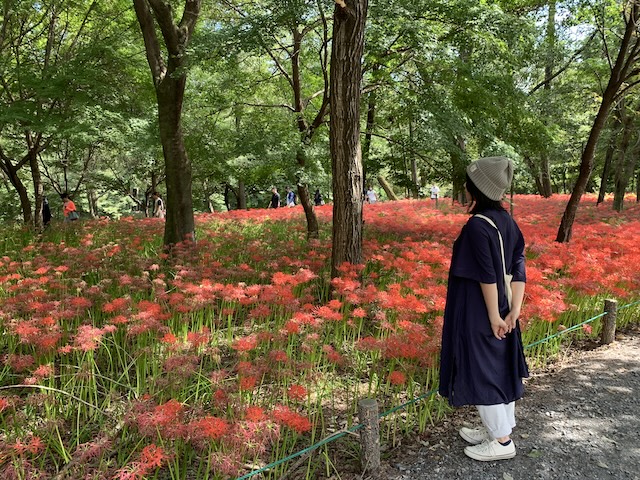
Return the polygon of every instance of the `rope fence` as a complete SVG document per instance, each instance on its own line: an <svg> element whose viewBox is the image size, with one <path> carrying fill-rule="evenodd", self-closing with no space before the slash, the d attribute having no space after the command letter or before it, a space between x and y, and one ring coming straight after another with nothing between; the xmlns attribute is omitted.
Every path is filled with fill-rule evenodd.
<svg viewBox="0 0 640 480"><path fill-rule="evenodd" d="M339 439L347 435L351 435L363 428L372 428L371 421L364 423L360 423L344 429L337 432L312 445L290 455L237 478L236 480L245 480L283 464L293 459L309 454L322 446ZM603 317L610 315L613 319L613 334L615 334L615 318L616 312L633 306L640 305L640 300L617 308L616 301L606 300L604 312L577 324L537 341L524 346L525 350L549 341L555 338L581 328L585 325ZM438 391L437 387L421 395L396 406L389 410L377 415L377 403L375 407L376 414L375 417L376 422L381 419L406 407L419 402L434 395ZM365 451L364 455L367 456L366 449L375 448L375 446L362 445ZM378 457L379 463L379 439L377 439ZM362 416L362 410L359 408L360 415ZM609 334L612 340L611 331Z"/></svg>

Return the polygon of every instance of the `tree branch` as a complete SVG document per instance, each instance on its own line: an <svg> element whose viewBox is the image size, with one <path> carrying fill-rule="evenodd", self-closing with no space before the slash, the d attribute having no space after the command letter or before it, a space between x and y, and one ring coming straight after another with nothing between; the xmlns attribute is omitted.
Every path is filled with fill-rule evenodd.
<svg viewBox="0 0 640 480"><path fill-rule="evenodd" d="M531 95L537 91L537 90L553 80L569 68L569 67L574 61L586 48L596 35L597 31L596 29L590 36L584 44L576 51L574 53L563 67L562 67L556 72L548 78L538 84L532 89L529 91L528 95Z"/></svg>
<svg viewBox="0 0 640 480"><path fill-rule="evenodd" d="M182 43L179 34L178 29L173 20L173 15L171 5L163 0L147 0L147 2L153 12L156 21L164 38L164 42L170 56L178 57L182 54L181 47L180 49Z"/></svg>
<svg viewBox="0 0 640 480"><path fill-rule="evenodd" d="M166 66L162 57L159 43L155 31L155 27L153 17L149 6L145 0L133 0L135 10L141 29L146 49L147 60L152 73L154 85L158 85L164 78L166 74Z"/></svg>
<svg viewBox="0 0 640 480"><path fill-rule="evenodd" d="M260 104L246 103L242 103L242 105L246 106L262 108L283 108L288 110L292 112L292 113L296 113L296 111L292 106L284 104Z"/></svg>

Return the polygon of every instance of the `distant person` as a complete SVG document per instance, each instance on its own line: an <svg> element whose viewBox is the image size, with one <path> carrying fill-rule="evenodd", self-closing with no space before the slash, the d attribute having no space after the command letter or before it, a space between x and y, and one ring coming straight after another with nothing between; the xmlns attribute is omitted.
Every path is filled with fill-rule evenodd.
<svg viewBox="0 0 640 480"><path fill-rule="evenodd" d="M295 193L290 187L287 188L287 192L286 201L287 207L294 207L296 204L296 197Z"/></svg>
<svg viewBox="0 0 640 480"><path fill-rule="evenodd" d="M49 203L47 197L43 197L43 207L42 211L43 221L43 225L45 228L49 225L52 218L52 215Z"/></svg>
<svg viewBox="0 0 640 480"><path fill-rule="evenodd" d="M377 201L377 196L375 192L371 186L369 186L366 192L366 201L371 204L376 203Z"/></svg>
<svg viewBox="0 0 640 480"><path fill-rule="evenodd" d="M431 200L438 200L439 196L440 189L439 188L437 185L433 184L431 187L430 192L430 196Z"/></svg>
<svg viewBox="0 0 640 480"><path fill-rule="evenodd" d="M276 187L272 187L272 196L269 204L267 208L279 208L280 204L280 196L278 192Z"/></svg>
<svg viewBox="0 0 640 480"><path fill-rule="evenodd" d="M153 198L153 207L152 216L156 218L160 218L164 219L166 216L166 211L165 206L160 194L157 192L153 192L152 196Z"/></svg>
<svg viewBox="0 0 640 480"><path fill-rule="evenodd" d="M315 192L314 197L314 202L315 206L319 206L324 205L324 201L321 194L319 189L318 188Z"/></svg>
<svg viewBox="0 0 640 480"><path fill-rule="evenodd" d="M64 222L78 221L79 217L75 204L71 199L68 193L64 191L60 196L63 202L63 210Z"/></svg>

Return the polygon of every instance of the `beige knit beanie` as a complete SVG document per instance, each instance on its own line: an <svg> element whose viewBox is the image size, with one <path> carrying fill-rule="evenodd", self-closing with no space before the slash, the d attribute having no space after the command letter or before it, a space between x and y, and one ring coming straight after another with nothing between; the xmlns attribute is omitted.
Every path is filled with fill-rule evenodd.
<svg viewBox="0 0 640 480"><path fill-rule="evenodd" d="M466 170L469 177L479 190L492 200L500 201L511 184L513 176L513 164L511 160L505 157L484 157L470 164Z"/></svg>

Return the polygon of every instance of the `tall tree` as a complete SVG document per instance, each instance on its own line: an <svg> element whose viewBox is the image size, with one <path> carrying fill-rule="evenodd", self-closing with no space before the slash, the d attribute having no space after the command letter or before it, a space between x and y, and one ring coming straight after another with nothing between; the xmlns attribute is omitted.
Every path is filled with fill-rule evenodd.
<svg viewBox="0 0 640 480"><path fill-rule="evenodd" d="M164 154L167 192L167 213L164 236L164 244L166 248L180 242L195 240L195 229L192 198L192 167L185 148L181 120L182 109L187 76L187 48L191 39L200 12L201 0L185 0L183 13L179 23L175 24L171 2L162 0L132 0L143 36L147 59L151 72L156 93L160 136ZM156 34L156 23L162 35L166 58L164 58L160 43Z"/></svg>
<svg viewBox="0 0 640 480"><path fill-rule="evenodd" d="M338 269L342 263L361 264L362 258L363 232L362 228L363 180L362 154L360 140L360 108L362 69L362 59L364 48L364 36L368 6L368 0L337 0L334 12L333 37L330 76L330 103L331 107L330 130L330 145L332 161L333 191L332 277L338 276Z"/></svg>
<svg viewBox="0 0 640 480"><path fill-rule="evenodd" d="M565 209L557 234L556 241L562 243L570 241L573 225L580 200L585 191L593 169L596 146L601 133L605 125L610 109L618 97L623 93L640 82L637 78L640 71L637 64L640 60L640 37L637 32L638 24L640 17L640 0L629 0L625 4L622 14L624 21L624 29L615 61L610 59L611 71L607 85L603 93L601 103L593 123L589 136L582 153L579 174L570 198Z"/></svg>
<svg viewBox="0 0 640 480"><path fill-rule="evenodd" d="M633 176L637 160L638 148L638 144L631 146L632 139L636 136L638 131L636 122L637 112L636 108L637 102L630 102L627 96L622 95L619 102L620 108L620 117L622 125L622 130L618 154L615 164L613 210L621 212L623 208L625 194L630 180Z"/></svg>
<svg viewBox="0 0 640 480"><path fill-rule="evenodd" d="M94 125L109 117L108 112L122 96L114 91L111 81L120 80L121 64L115 58L125 35L122 31L114 32L122 28L122 4L114 1L105 6L96 0L65 2L58 0L44 0L35 5L31 1L4 1L0 13L0 168L18 193L24 222L40 228L42 223L43 178L41 160L46 160L46 150L55 145L58 139L91 131ZM27 177L21 170L30 170L31 186L25 183Z"/></svg>

